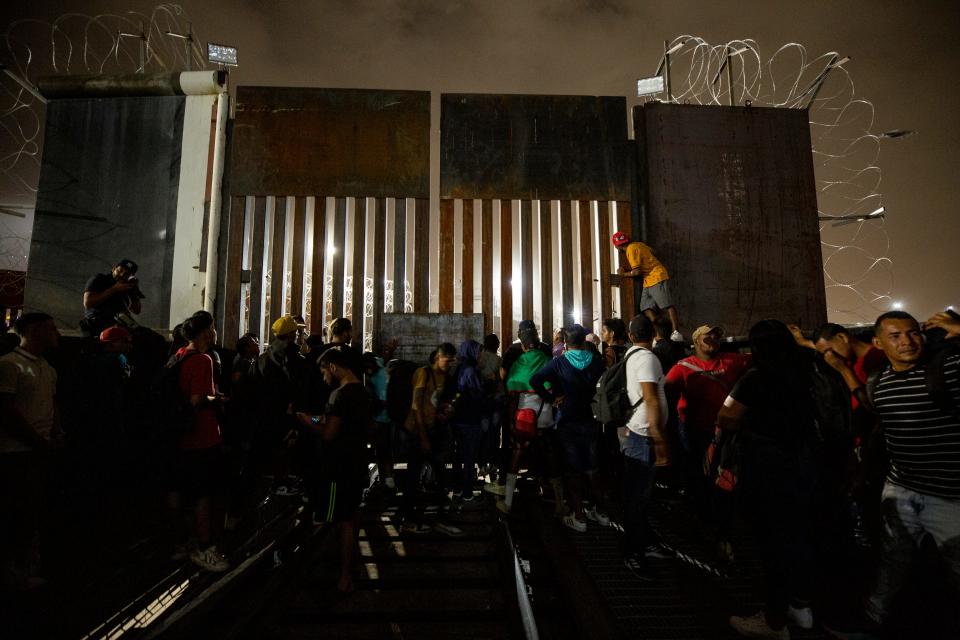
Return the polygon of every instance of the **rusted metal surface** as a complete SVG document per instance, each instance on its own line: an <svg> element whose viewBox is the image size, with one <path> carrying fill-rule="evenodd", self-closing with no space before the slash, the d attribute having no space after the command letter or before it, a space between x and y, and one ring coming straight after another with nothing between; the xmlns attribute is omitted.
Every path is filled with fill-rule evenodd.
<svg viewBox="0 0 960 640"><path fill-rule="evenodd" d="M599 275L601 311L600 317L601 321L610 318L612 313L612 298L610 282L611 261L610 202L602 201L598 203L598 237L600 271Z"/></svg>
<svg viewBox="0 0 960 640"><path fill-rule="evenodd" d="M635 304L640 301L636 299L634 291L637 280L633 279L623 278L618 288L618 292L620 303L620 314L622 319L627 322L635 316L638 312ZM617 202L617 223L618 229L626 232L631 238L635 238L632 222L629 202Z"/></svg>
<svg viewBox="0 0 960 640"><path fill-rule="evenodd" d="M335 207L333 235L333 250L331 274L332 281L331 292L332 307L331 314L332 318L342 317L344 310L344 299L346 236L346 217L347 203L346 198L336 198Z"/></svg>
<svg viewBox="0 0 960 640"><path fill-rule="evenodd" d="M280 194L306 196L322 193L339 197L429 197L429 158L430 92L240 86L237 91L231 174L231 193L247 195Z"/></svg>
<svg viewBox="0 0 960 640"><path fill-rule="evenodd" d="M284 311L284 254L286 215L286 198L279 197L275 199L272 240L270 248L271 252L270 315L268 321L271 325L274 320L282 316Z"/></svg>
<svg viewBox="0 0 960 640"><path fill-rule="evenodd" d="M325 286L324 266L326 253L326 220L326 198L319 195L315 198L311 274L310 334L322 334L325 321L325 308L324 304Z"/></svg>
<svg viewBox="0 0 960 640"><path fill-rule="evenodd" d="M560 245L562 318L560 326L569 326L572 322L571 318L573 314L573 268L572 264L573 258L572 227L572 210L570 200L560 200L560 230L561 234Z"/></svg>
<svg viewBox="0 0 960 640"><path fill-rule="evenodd" d="M512 299L513 295L511 282L513 277L512 264L512 202L508 200L500 200L500 256L501 264L500 303L501 307L500 312L501 323L500 334L501 343L508 346L513 340L513 308Z"/></svg>
<svg viewBox="0 0 960 640"><path fill-rule="evenodd" d="M657 255L669 271L671 288L684 327L691 328L704 323L722 324L729 335L745 335L755 321L770 317L814 327L827 320L810 137L806 112L801 110L679 105L652 103L643 107L649 194L648 238Z"/></svg>
<svg viewBox="0 0 960 640"><path fill-rule="evenodd" d="M442 94L441 99L441 198L576 199L630 199L630 177L628 160L630 145L627 135L625 98L619 97L471 94Z"/></svg>
<svg viewBox="0 0 960 640"><path fill-rule="evenodd" d="M372 272L373 290L373 297L370 333L371 331L374 351L379 352L379 332L384 306L384 293L386 266L386 199L375 199L374 204L374 244Z"/></svg>
<svg viewBox="0 0 960 640"><path fill-rule="evenodd" d="M224 282L224 297L223 337L227 346L232 346L239 336L240 312L241 277L244 237L243 239L246 198L240 197L232 197L229 203L229 212L226 220L227 228L227 240Z"/></svg>
<svg viewBox="0 0 960 640"><path fill-rule="evenodd" d="M463 205L462 218L463 222L462 284L462 312L466 314L473 314L474 300L474 200L464 200Z"/></svg>
<svg viewBox="0 0 960 640"><path fill-rule="evenodd" d="M541 276L541 290L542 318L540 330L542 340L549 343L554 328L558 326L559 319L554 317L553 290L552 234L552 204L550 200L540 200L539 206L540 250Z"/></svg>
<svg viewBox="0 0 960 640"><path fill-rule="evenodd" d="M392 312L397 313L405 312L404 304L405 288L406 242L407 210L405 198L400 198L395 201L395 219L393 244L394 249L392 273L394 292Z"/></svg>
<svg viewBox="0 0 960 640"><path fill-rule="evenodd" d="M304 316L304 266L306 233L306 197L298 197L294 199L293 224L293 242L291 255L292 269L291 292L291 316Z"/></svg>
<svg viewBox="0 0 960 640"><path fill-rule="evenodd" d="M593 311L593 295L594 291L592 249L593 244L591 220L592 216L591 201L581 200L578 204L579 246L581 297L581 322L592 332L594 318Z"/></svg>
<svg viewBox="0 0 960 640"><path fill-rule="evenodd" d="M454 308L454 200L445 199L440 201L439 226L439 313L452 313Z"/></svg>
<svg viewBox="0 0 960 640"><path fill-rule="evenodd" d="M484 320L484 334L494 333L493 318L494 287L493 282L493 251L494 247L493 234L493 216L491 200L482 200L481 205L481 248L482 252L481 257L481 303Z"/></svg>
<svg viewBox="0 0 960 640"><path fill-rule="evenodd" d="M531 202L523 199L520 203L521 260L523 277L521 298L522 302L522 319L532 319L534 303L533 288L533 265L532 252L533 242L532 238L533 228L531 209Z"/></svg>
<svg viewBox="0 0 960 640"><path fill-rule="evenodd" d="M365 320L364 303L365 284L364 277L364 271L366 252L366 232L367 202L365 197L355 199L355 206L353 230L353 254L351 300L351 319L353 330L353 346L363 351L364 324Z"/></svg>
<svg viewBox="0 0 960 640"><path fill-rule="evenodd" d="M248 327L248 331L255 332L265 343L264 336L260 336L263 316L264 270L264 254L266 219L266 197L256 197L253 204L251 227L250 311Z"/></svg>
<svg viewBox="0 0 960 640"><path fill-rule="evenodd" d="M415 202L415 248L413 278L414 282L414 313L425 313L429 311L429 248L430 228L429 201L425 198L418 198Z"/></svg>

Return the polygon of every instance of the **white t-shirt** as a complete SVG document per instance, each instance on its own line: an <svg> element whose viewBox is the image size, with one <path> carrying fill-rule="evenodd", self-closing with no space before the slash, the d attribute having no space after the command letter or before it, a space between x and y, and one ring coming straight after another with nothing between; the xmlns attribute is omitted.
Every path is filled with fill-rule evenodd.
<svg viewBox="0 0 960 640"><path fill-rule="evenodd" d="M667 421L667 402L665 394L664 374L659 360L653 352L633 345L626 353L624 358L630 357L626 364L626 374L628 397L631 404L635 404L642 397L641 382L649 382L656 383L660 407L660 421L659 428L663 428ZM633 432L641 436L651 436L650 427L647 414L647 400L639 404L627 423L627 427Z"/></svg>
<svg viewBox="0 0 960 640"><path fill-rule="evenodd" d="M18 347L12 352L0 357L0 393L13 395L14 405L32 428L45 439L49 439L54 423L54 400L56 391L57 377L55 369L43 358L32 354ZM0 427L0 453L31 451L31 447L6 432Z"/></svg>

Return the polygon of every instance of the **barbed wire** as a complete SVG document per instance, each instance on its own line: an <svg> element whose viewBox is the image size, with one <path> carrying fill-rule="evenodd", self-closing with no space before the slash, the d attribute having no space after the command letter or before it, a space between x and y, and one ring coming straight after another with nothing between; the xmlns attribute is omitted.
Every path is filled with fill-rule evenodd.
<svg viewBox="0 0 960 640"><path fill-rule="evenodd" d="M743 105L808 109L818 200L821 242L828 310L833 320L849 322L871 321L877 312L887 309L893 287L890 242L883 218L870 216L881 208L880 134L874 133L874 106L870 101L857 96L852 76L843 65L848 61L835 51L811 58L803 44L786 43L766 58L755 40L741 39L714 46L698 36L682 35L668 43L672 84L670 92L675 102L709 105L730 104Z"/></svg>

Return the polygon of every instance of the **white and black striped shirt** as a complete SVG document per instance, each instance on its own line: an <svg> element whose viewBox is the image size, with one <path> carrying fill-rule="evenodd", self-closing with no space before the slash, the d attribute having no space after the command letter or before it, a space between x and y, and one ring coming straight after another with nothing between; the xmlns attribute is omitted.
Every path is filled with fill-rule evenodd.
<svg viewBox="0 0 960 640"><path fill-rule="evenodd" d="M951 499L960 499L960 420L957 416L960 412L960 354L948 356L944 362L944 375L947 392L957 410L950 413L933 398L927 387L927 365L920 365L903 372L895 372L889 367L881 374L874 392L873 400L876 411L880 417L890 460L889 481L919 493Z"/></svg>

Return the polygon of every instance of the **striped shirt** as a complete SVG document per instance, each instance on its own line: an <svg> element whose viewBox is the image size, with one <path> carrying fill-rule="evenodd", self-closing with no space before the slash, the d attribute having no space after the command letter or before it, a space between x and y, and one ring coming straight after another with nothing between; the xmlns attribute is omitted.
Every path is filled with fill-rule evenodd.
<svg viewBox="0 0 960 640"><path fill-rule="evenodd" d="M960 500L960 418L955 414L960 413L960 354L948 356L944 362L944 376L947 390L957 410L953 415L937 404L927 388L927 365L919 365L907 371L895 373L889 366L884 370L877 383L874 393L874 406L880 417L890 461L889 481L922 494Z"/></svg>

